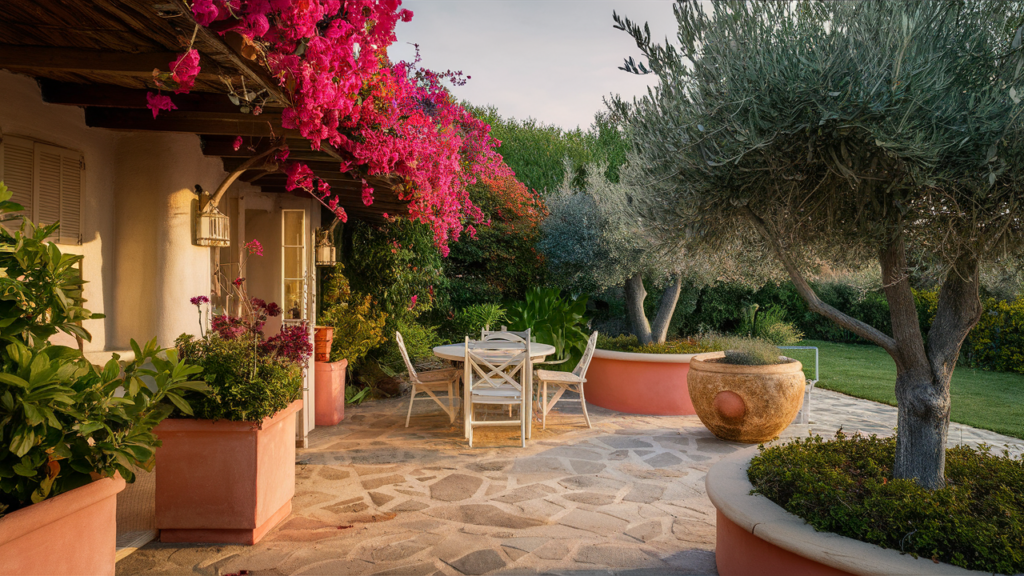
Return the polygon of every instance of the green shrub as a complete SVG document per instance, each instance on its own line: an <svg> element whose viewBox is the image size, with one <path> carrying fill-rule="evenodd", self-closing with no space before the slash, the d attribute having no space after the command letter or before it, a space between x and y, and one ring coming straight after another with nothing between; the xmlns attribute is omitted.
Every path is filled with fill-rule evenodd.
<svg viewBox="0 0 1024 576"><path fill-rule="evenodd" d="M505 308L498 304L492 303L488 304L479 304L471 305L456 311L453 320L449 329L452 340L460 340L466 336L476 339L482 330L487 327L495 329L507 320Z"/></svg>
<svg viewBox="0 0 1024 576"><path fill-rule="evenodd" d="M557 288L533 288L526 293L525 300L509 305L507 314L509 330L518 331L531 330L531 335L539 343L551 344L555 347L554 359L570 357L569 361L559 366L572 368L585 350L589 336L585 331L587 321L585 317L587 300L586 295L575 298L563 296Z"/></svg>
<svg viewBox="0 0 1024 576"><path fill-rule="evenodd" d="M787 361L780 359L781 352L774 344L757 338L752 338L732 336L719 336L717 337L708 337L705 341L716 350L724 351L724 357L722 362L730 364L758 366L779 364Z"/></svg>
<svg viewBox="0 0 1024 576"><path fill-rule="evenodd" d="M356 366L372 350L385 341L384 331L387 315L374 308L372 298L368 295L360 295L352 293L348 280L344 274L344 266L339 263L335 267L329 279L325 282L322 297L322 310L317 319L320 325L334 327L334 332L330 360L334 362L348 360L350 366Z"/></svg>
<svg viewBox="0 0 1024 576"><path fill-rule="evenodd" d="M277 356L264 353L247 338L225 339L213 333L199 340L191 335L183 335L178 338L176 345L182 359L203 369L202 377L209 387L210 395L190 395L186 397L192 405L195 418L216 420L247 421L260 421L285 408L302 395L302 377L299 365Z"/></svg>
<svg viewBox="0 0 1024 576"><path fill-rule="evenodd" d="M990 573L1014 574L1024 572L1024 459L993 455L987 446L977 450L964 446L948 449L946 461L947 487L932 491L920 487L912 480L894 480L891 467L895 457L895 438L847 437L840 432L834 441L825 442L818 436L764 449L751 463L748 475L756 491L819 529L930 559Z"/></svg>
<svg viewBox="0 0 1024 576"><path fill-rule="evenodd" d="M599 335L596 348L607 350L626 352L657 354L693 354L714 351L709 343L692 338L688 339L681 338L669 340L662 344L641 345L636 336L626 335L611 337Z"/></svg>
<svg viewBox="0 0 1024 576"><path fill-rule="evenodd" d="M189 413L190 407L179 394L186 390L200 391L206 388L204 383L189 380L200 370L181 361L173 350L162 351L153 339L142 348L132 339L134 359L122 365L116 353L102 368L90 364L78 349L48 344L48 339L59 331L89 341L90 335L78 322L101 317L84 308L81 277L77 265L83 257L61 253L56 245L45 240L59 228L55 225L38 228L26 219L14 235L0 227L0 323L0 516L92 482L94 476L111 477L117 472L128 482L134 481L134 468L152 470L154 453L160 442L152 431L175 407ZM0 221L12 219L9 213L22 209L10 201L11 193L0 181Z"/></svg>

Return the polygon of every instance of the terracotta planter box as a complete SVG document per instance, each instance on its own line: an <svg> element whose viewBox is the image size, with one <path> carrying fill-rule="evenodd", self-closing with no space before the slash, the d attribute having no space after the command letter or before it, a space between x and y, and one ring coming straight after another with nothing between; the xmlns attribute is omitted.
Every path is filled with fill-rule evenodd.
<svg viewBox="0 0 1024 576"><path fill-rule="evenodd" d="M587 403L625 413L651 415L695 415L688 388L687 376L693 354L649 354L613 351L596 349L586 376L585 392Z"/></svg>
<svg viewBox="0 0 1024 576"><path fill-rule="evenodd" d="M156 524L162 542L224 543L254 544L290 513L295 484L295 413L303 406L300 399L261 423L183 419L165 419L155 430L163 445L156 451Z"/></svg>
<svg viewBox="0 0 1024 576"><path fill-rule="evenodd" d="M724 355L723 351L696 355L692 360L689 376L689 391L694 408L702 423L715 435L726 440L750 443L761 443L776 437L793 421L803 404L806 382L801 363L794 360L786 363L770 365L739 365L720 362Z"/></svg>
<svg viewBox="0 0 1024 576"><path fill-rule="evenodd" d="M345 379L348 360L333 363L321 362L315 362L315 426L333 426L344 420L345 397Z"/></svg>
<svg viewBox="0 0 1024 576"><path fill-rule="evenodd" d="M66 575L113 575L115 571L116 533L116 495L124 489L125 481L119 476L95 481L87 485L8 514L0 519L0 574L7 576L47 574L51 576Z"/></svg>
<svg viewBox="0 0 1024 576"><path fill-rule="evenodd" d="M915 575L928 574L958 576L986 574L910 555L832 533L817 531L803 520L762 496L749 494L753 488L746 473L750 460L759 453L754 447L730 455L711 467L705 481L708 496L717 509L716 562L720 576L742 576L753 574L768 576L812 575Z"/></svg>

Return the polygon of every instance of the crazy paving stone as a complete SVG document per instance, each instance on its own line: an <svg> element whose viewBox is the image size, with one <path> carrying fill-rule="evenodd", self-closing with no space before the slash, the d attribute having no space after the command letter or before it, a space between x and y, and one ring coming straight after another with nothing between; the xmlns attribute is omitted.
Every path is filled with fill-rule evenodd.
<svg viewBox="0 0 1024 576"><path fill-rule="evenodd" d="M369 495L373 503L377 506L381 506L389 502L395 498L394 496L386 494L379 492L369 492Z"/></svg>
<svg viewBox="0 0 1024 576"><path fill-rule="evenodd" d="M406 482L406 477L399 475L389 475L389 476L378 478L373 478L362 481L362 485L365 490L373 490L388 485L401 484Z"/></svg>
<svg viewBox="0 0 1024 576"><path fill-rule="evenodd" d="M436 482L430 486L431 499L449 502L460 501L472 497L479 488L483 482L483 478L461 474L452 474Z"/></svg>
<svg viewBox="0 0 1024 576"><path fill-rule="evenodd" d="M677 466L683 462L683 460L674 454L668 452L664 452L646 459L645 462L649 465L655 468L664 468Z"/></svg>
<svg viewBox="0 0 1024 576"><path fill-rule="evenodd" d="M501 557L500 553L492 549L485 549L472 552L455 561L451 562L452 567L467 575L482 575L502 568L506 566L505 560Z"/></svg>
<svg viewBox="0 0 1024 576"><path fill-rule="evenodd" d="M556 493L555 489L543 484L532 484L530 485L518 488L500 496L491 499L492 500L505 503L514 503L544 497Z"/></svg>
<svg viewBox="0 0 1024 576"><path fill-rule="evenodd" d="M622 499L627 502L633 502L650 503L656 501L661 497L665 490L663 486L652 484L636 484L624 498Z"/></svg>
<svg viewBox="0 0 1024 576"><path fill-rule="evenodd" d="M410 499L395 505L390 508L390 511L395 512L413 512L423 510L429 508L429 505L415 500Z"/></svg>
<svg viewBox="0 0 1024 576"><path fill-rule="evenodd" d="M595 533L595 534L604 535L615 533L620 533L624 530L628 523L625 521L606 514L584 510L576 509L561 517L558 522L563 525Z"/></svg>

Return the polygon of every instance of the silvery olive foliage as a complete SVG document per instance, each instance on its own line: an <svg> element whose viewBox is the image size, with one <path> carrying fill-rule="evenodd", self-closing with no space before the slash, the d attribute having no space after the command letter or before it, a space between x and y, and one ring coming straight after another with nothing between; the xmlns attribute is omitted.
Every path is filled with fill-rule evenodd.
<svg viewBox="0 0 1024 576"><path fill-rule="evenodd" d="M750 242L769 246L810 309L886 349L897 365L898 435L894 474L933 489L943 486L950 404L949 385L962 343L982 313L979 295L981 265L1018 254L1024 244L1024 137L1021 120L1024 104L1023 3L1016 1L909 0L898 2L748 2L740 0L677 1L673 9L679 27L675 42L653 43L648 28L616 15L616 25L634 38L647 64L625 63L627 72L656 74L659 84L634 102L612 101L613 108L625 121L649 181L659 183L642 207L652 226L667 234L718 247ZM892 334L884 333L825 304L806 281L808 265L818 261L847 263L877 261L892 320ZM913 268L908 256L939 264L941 287L935 322L922 334L909 281Z"/></svg>

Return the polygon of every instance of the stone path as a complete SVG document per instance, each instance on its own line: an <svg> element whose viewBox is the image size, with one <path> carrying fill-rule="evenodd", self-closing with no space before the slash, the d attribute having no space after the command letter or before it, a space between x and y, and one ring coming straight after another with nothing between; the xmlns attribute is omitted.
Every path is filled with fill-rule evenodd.
<svg viewBox="0 0 1024 576"><path fill-rule="evenodd" d="M471 450L462 438L460 420L451 426L440 411L418 402L410 428L404 428L405 400L386 400L349 408L346 420L336 427L316 429L309 449L298 451L296 495L291 516L256 546L199 546L152 543L117 564L117 574L350 574L714 574L715 512L704 491L705 471L720 458L744 446L715 439L695 417L632 416L592 407L593 430L582 427L582 416L571 408L549 415L547 431L536 430L526 450L518 447L518 430L495 428L479 430ZM810 432L831 436L841 425L846 432L891 433L895 422L895 408L816 389L809 425L789 427L785 437L802 436ZM1022 441L963 426L964 441L1011 444L1015 454L1024 451ZM960 431L954 424L949 435L958 440Z"/></svg>

